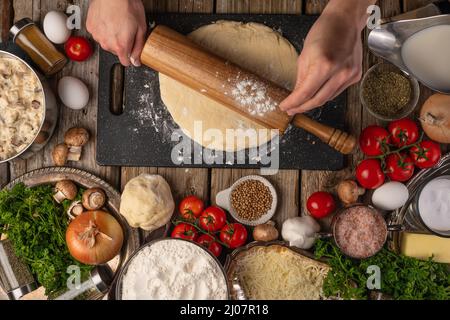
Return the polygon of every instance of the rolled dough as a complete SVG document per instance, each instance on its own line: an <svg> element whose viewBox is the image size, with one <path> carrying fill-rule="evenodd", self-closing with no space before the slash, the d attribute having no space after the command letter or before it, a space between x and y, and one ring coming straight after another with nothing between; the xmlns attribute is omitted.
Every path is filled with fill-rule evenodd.
<svg viewBox="0 0 450 320"><path fill-rule="evenodd" d="M244 23L232 21L219 21L213 24L207 25L196 30L189 35L192 40L203 47L229 61L236 64L289 90L293 89L296 79L298 53L291 43L269 27L256 23ZM203 135L207 129L219 130L225 138L227 129L253 129L257 130L265 128L239 114L233 117L229 116L235 112L194 90L164 75L159 74L161 97L173 118L187 136L203 146L211 149L228 151L233 152L241 149L256 147L265 143L274 137L269 132L255 139L246 139L244 144L238 144L236 140L231 145L224 140L219 140ZM194 133L194 123L202 122L202 134ZM246 133L256 132L251 130Z"/></svg>

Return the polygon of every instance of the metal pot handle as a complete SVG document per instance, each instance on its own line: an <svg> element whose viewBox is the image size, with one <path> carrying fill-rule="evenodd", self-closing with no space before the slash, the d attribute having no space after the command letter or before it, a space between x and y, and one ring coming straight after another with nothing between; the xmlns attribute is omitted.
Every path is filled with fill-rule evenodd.
<svg viewBox="0 0 450 320"><path fill-rule="evenodd" d="M316 234L316 239L329 239L334 237L333 233L329 232L319 232L317 233Z"/></svg>
<svg viewBox="0 0 450 320"><path fill-rule="evenodd" d="M390 232L401 232L405 230L405 227L403 225L399 224L394 224L396 225L389 225L387 226L387 230Z"/></svg>

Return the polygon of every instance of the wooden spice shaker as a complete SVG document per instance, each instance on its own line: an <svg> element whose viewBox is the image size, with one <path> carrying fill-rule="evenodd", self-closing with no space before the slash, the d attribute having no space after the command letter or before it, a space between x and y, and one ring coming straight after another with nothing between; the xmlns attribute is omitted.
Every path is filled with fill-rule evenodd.
<svg viewBox="0 0 450 320"><path fill-rule="evenodd" d="M25 18L15 23L10 30L10 34L15 44L16 44L27 53L30 58L35 62L46 76L50 76L60 71L67 63L67 58L61 53L55 47L35 24L30 18Z"/></svg>

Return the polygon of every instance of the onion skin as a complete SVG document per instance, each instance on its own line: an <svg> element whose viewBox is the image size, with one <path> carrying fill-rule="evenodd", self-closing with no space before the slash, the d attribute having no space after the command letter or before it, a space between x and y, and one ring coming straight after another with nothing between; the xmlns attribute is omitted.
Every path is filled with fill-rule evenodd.
<svg viewBox="0 0 450 320"><path fill-rule="evenodd" d="M123 245L124 237L122 228L117 220L111 215L103 211L88 211L75 218L69 225L66 232L66 241L70 254L78 261L84 264L91 265L97 265L106 263L115 257L120 251ZM92 224L98 232L95 236L91 238L93 246L90 248L90 243L84 239L81 239L81 235L87 230L92 229Z"/></svg>
<svg viewBox="0 0 450 320"><path fill-rule="evenodd" d="M420 119L423 129L429 138L437 142L442 143L450 143L450 96L445 95L441 94L434 94L426 101L422 107L420 115Z"/></svg>

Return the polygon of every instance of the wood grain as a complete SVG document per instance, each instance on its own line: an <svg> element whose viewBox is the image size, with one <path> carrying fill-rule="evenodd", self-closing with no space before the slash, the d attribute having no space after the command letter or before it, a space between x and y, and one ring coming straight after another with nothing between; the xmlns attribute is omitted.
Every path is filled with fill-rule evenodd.
<svg viewBox="0 0 450 320"><path fill-rule="evenodd" d="M272 13L273 14L300 14L302 11L302 0L216 0L216 13L241 13L264 14Z"/></svg>
<svg viewBox="0 0 450 320"><path fill-rule="evenodd" d="M407 12L427 5L434 2L434 0L403 0L403 12Z"/></svg>

